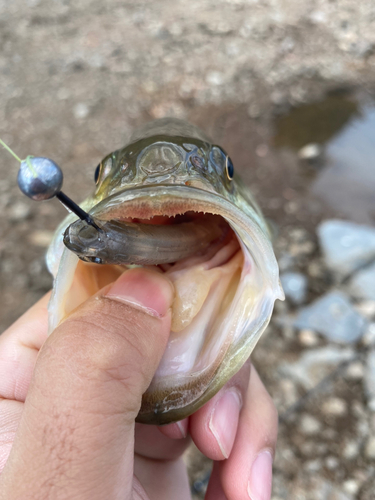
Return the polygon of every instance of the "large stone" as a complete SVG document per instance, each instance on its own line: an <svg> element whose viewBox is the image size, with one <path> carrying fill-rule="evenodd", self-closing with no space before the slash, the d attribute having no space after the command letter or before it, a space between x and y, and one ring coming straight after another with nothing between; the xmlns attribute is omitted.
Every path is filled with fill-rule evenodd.
<svg viewBox="0 0 375 500"><path fill-rule="evenodd" d="M350 293L357 298L363 299L367 299L375 301L375 262L369 266L359 271L354 275L350 281L349 286Z"/></svg>
<svg viewBox="0 0 375 500"><path fill-rule="evenodd" d="M301 309L293 325L299 329L309 329L317 332L323 335L329 340L343 343L351 343L357 341L362 335L367 322L353 307L350 303L345 294L341 292L331 292L318 299L310 305Z"/></svg>
<svg viewBox="0 0 375 500"><path fill-rule="evenodd" d="M318 227L317 232L320 244L327 267L339 277L344 278L362 266L367 264L375 259L375 228L346 221L332 219L322 222Z"/></svg>
<svg viewBox="0 0 375 500"><path fill-rule="evenodd" d="M367 397L368 402L368 406L371 411L375 411L375 347L368 353L367 358L366 369L364 382L365 384L365 389Z"/></svg>

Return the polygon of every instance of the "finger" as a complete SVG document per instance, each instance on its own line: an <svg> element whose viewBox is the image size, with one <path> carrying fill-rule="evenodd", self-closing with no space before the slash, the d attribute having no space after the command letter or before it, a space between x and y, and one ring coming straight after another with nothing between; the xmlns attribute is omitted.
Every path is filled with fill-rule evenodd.
<svg viewBox="0 0 375 500"><path fill-rule="evenodd" d="M157 461L151 461L143 457L136 456L134 465L135 481L139 480L148 497L141 496L139 500L144 500L149 498L153 500L164 500L168 499L179 500L191 500L190 490L186 466L182 459L170 461L161 460ZM132 500L136 500L137 497Z"/></svg>
<svg viewBox="0 0 375 500"><path fill-rule="evenodd" d="M172 439L182 439L186 437L188 432L189 419L187 418L182 420L175 423L170 424L158 427L159 432Z"/></svg>
<svg viewBox="0 0 375 500"><path fill-rule="evenodd" d="M47 306L50 294L48 293L33 306L0 336L0 397L8 399L12 399L23 402L26 396L39 349L47 338L48 321L47 316Z"/></svg>
<svg viewBox="0 0 375 500"><path fill-rule="evenodd" d="M221 476L220 465L219 461L214 463L214 464L205 496L205 500L228 500L225 494L221 485L220 474Z"/></svg>
<svg viewBox="0 0 375 500"><path fill-rule="evenodd" d="M254 368L252 368L249 386L241 413L235 442L228 460L220 463L221 483L228 500L235 500L250 497L251 500L267 500L271 499L272 477L272 462L276 446L278 423L277 412L272 400Z"/></svg>
<svg viewBox="0 0 375 500"><path fill-rule="evenodd" d="M190 422L189 431L196 445L202 453L213 460L222 460L228 458L230 454L235 440L241 408L244 400L249 382L250 370L250 361L248 361L234 377L207 403L203 407L190 417Z"/></svg>
<svg viewBox="0 0 375 500"><path fill-rule="evenodd" d="M16 401L11 401L4 399L0 399L0 474L3 469L8 458L20 420L23 409L23 403Z"/></svg>
<svg viewBox="0 0 375 500"><path fill-rule="evenodd" d="M166 460L173 460L180 456L187 448L190 442L190 437L174 439L160 432L158 427L151 425L139 424L137 423L135 427L135 452L140 456L151 459Z"/></svg>
<svg viewBox="0 0 375 500"><path fill-rule="evenodd" d="M48 338L39 354L18 430L11 453L2 475L2 490L7 498L23 498L29 497L52 498L55 490L64 491L65 498L75 498L84 495L93 499L116 498L121 490L126 498L132 483L134 444L134 421L140 407L142 395L150 383L162 356L169 336L171 318L170 309L173 297L173 287L161 274L137 268L126 272L120 278L76 309Z"/></svg>

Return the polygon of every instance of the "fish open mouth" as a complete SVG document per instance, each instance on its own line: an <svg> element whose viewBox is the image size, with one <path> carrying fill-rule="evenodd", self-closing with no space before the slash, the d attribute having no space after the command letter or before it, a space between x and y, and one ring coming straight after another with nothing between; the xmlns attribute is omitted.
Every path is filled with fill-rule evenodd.
<svg viewBox="0 0 375 500"><path fill-rule="evenodd" d="M184 223L204 219L217 223L221 233L202 250L173 262L151 265L152 269L165 275L173 284L175 293L172 309L172 325L168 345L150 387L144 395L137 421L161 425L182 419L194 412L220 389L224 384L245 362L269 320L275 298L283 296L277 280L277 267L269 241L251 217L247 217L232 204L197 188L153 187L127 191L105 200L94 207L90 212L99 221L113 221L177 227ZM50 306L51 329L72 312L76 307L103 287L114 281L130 267L123 265L99 265L81 261L72 253L65 249L60 265Z"/></svg>

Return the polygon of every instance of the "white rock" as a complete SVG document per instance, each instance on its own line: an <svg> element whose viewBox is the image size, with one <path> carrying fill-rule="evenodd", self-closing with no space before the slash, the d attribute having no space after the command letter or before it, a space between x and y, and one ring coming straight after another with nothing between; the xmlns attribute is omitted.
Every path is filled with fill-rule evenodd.
<svg viewBox="0 0 375 500"><path fill-rule="evenodd" d="M370 320L374 318L375 316L375 300L365 300L361 302L360 302L355 305L356 310L363 316Z"/></svg>
<svg viewBox="0 0 375 500"><path fill-rule="evenodd" d="M319 339L317 335L314 331L310 330L301 330L298 334L298 338L300 342L303 346L305 346L309 347L317 345L319 343Z"/></svg>
<svg viewBox="0 0 375 500"><path fill-rule="evenodd" d="M370 459L375 459L375 436L372 436L368 441L365 448L365 456Z"/></svg>
<svg viewBox="0 0 375 500"><path fill-rule="evenodd" d="M359 270L352 278L349 283L349 290L352 295L357 298L362 299L367 299L375 301L375 263L374 263L364 269Z"/></svg>
<svg viewBox="0 0 375 500"><path fill-rule="evenodd" d="M324 221L318 226L317 233L327 267L339 277L344 278L359 268L375 259L375 229L369 226L361 225L346 221L332 219Z"/></svg>
<svg viewBox="0 0 375 500"><path fill-rule="evenodd" d="M293 404L297 401L299 397L297 389L294 383L289 379L283 379L281 380L280 381L280 389L282 397L282 403L288 406L292 405Z"/></svg>
<svg viewBox="0 0 375 500"><path fill-rule="evenodd" d="M212 71L208 73L206 77L206 82L211 85L218 86L222 85L224 82L224 77L223 73L216 71Z"/></svg>
<svg viewBox="0 0 375 500"><path fill-rule="evenodd" d="M333 416L337 416L337 417L346 415L348 410L346 401L340 398L334 397L333 397L323 402L322 407L322 411L327 415Z"/></svg>
<svg viewBox="0 0 375 500"><path fill-rule="evenodd" d="M300 431L305 434L308 435L314 435L320 432L322 428L322 426L321 422L314 417L308 414L304 414L301 418L299 425Z"/></svg>
<svg viewBox="0 0 375 500"><path fill-rule="evenodd" d="M76 119L83 119L87 117L89 113L89 107L84 103L78 103L74 108L73 112Z"/></svg>
<svg viewBox="0 0 375 500"><path fill-rule="evenodd" d="M326 458L325 463L326 467L331 470L333 470L337 468L339 464L339 460L336 458L338 457L330 456Z"/></svg>
<svg viewBox="0 0 375 500"><path fill-rule="evenodd" d="M299 329L310 329L322 334L329 340L344 343L351 343L357 341L361 337L367 322L353 307L344 293L338 291L334 291L326 294L318 299L308 306L301 309L293 325Z"/></svg>
<svg viewBox="0 0 375 500"><path fill-rule="evenodd" d="M317 472L321 469L322 465L321 461L319 459L315 459L313 460L307 461L304 466L304 469L308 472Z"/></svg>
<svg viewBox="0 0 375 500"><path fill-rule="evenodd" d="M346 376L350 379L355 380L359 380L363 378L365 374L365 369L361 361L356 361L354 362L349 364L349 365L346 370Z"/></svg>
<svg viewBox="0 0 375 500"><path fill-rule="evenodd" d="M280 279L286 298L290 300L293 304L300 304L304 302L306 298L306 296L308 281L306 276L300 273L292 272L289 272L281 274Z"/></svg>
<svg viewBox="0 0 375 500"><path fill-rule="evenodd" d="M368 325L362 338L362 343L367 346L371 346L375 345L375 323L373 322Z"/></svg>
<svg viewBox="0 0 375 500"><path fill-rule="evenodd" d="M54 235L54 231L42 230L34 230L28 237L28 241L32 244L40 247L47 248L50 244Z"/></svg>
<svg viewBox="0 0 375 500"><path fill-rule="evenodd" d="M367 357L366 370L364 382L365 382L365 389L367 397L368 402L368 406L371 411L375 411L375 347L368 353Z"/></svg>
<svg viewBox="0 0 375 500"><path fill-rule="evenodd" d="M8 219L15 222L24 220L28 218L31 212L31 207L26 203L20 202L16 202L11 205L8 210Z"/></svg>
<svg viewBox="0 0 375 500"><path fill-rule="evenodd" d="M360 444L358 440L351 440L353 441L348 441L345 445L343 452L343 455L345 459L351 460L355 458L359 455L360 448Z"/></svg>
<svg viewBox="0 0 375 500"><path fill-rule="evenodd" d="M299 159L311 162L314 161L318 160L321 156L323 151L322 147L318 144L316 143L312 143L306 145L302 148L299 150L298 155Z"/></svg>
<svg viewBox="0 0 375 500"><path fill-rule="evenodd" d="M346 492L352 495L356 495L360 487L357 481L353 479L349 479L343 483L343 488L345 491Z"/></svg>

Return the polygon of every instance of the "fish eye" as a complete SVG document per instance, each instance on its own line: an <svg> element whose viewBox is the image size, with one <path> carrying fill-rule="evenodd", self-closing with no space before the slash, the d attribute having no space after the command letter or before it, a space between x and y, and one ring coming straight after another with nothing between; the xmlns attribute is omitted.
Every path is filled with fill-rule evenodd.
<svg viewBox="0 0 375 500"><path fill-rule="evenodd" d="M232 160L222 148L217 146L213 146L210 153L210 159L212 163L215 167L218 173L222 173L226 176L228 180L232 180L234 175L234 168Z"/></svg>
<svg viewBox="0 0 375 500"><path fill-rule="evenodd" d="M95 182L95 184L97 184L99 179L100 170L101 164L100 164L96 167L94 176Z"/></svg>
<svg viewBox="0 0 375 500"><path fill-rule="evenodd" d="M232 180L234 175L234 168L233 163L230 157L228 155L226 158L226 173L229 180Z"/></svg>

